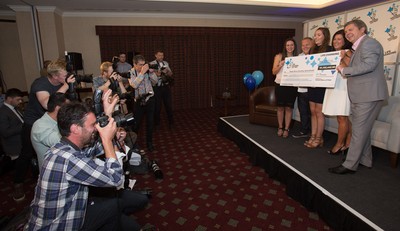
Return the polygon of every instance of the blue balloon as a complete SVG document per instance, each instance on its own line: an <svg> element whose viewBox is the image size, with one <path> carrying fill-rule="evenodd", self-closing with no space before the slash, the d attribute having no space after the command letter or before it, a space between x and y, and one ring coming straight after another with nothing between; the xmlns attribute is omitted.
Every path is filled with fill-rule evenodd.
<svg viewBox="0 0 400 231"><path fill-rule="evenodd" d="M263 73L261 71L257 70L253 72L252 75L256 82L256 86L257 86L263 81L264 77Z"/></svg>
<svg viewBox="0 0 400 231"><path fill-rule="evenodd" d="M249 73L247 73L243 76L243 80L244 84L246 84L246 80L249 76L253 76Z"/></svg>
<svg viewBox="0 0 400 231"><path fill-rule="evenodd" d="M256 85L256 81L253 76L249 76L246 78L246 82L245 84L248 90L251 91L255 89Z"/></svg>

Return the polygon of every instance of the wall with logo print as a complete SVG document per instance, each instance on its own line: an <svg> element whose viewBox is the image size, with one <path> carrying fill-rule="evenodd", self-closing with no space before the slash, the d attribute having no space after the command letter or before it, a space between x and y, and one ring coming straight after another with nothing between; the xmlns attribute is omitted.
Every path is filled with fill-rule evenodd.
<svg viewBox="0 0 400 231"><path fill-rule="evenodd" d="M376 39L382 44L384 51L384 69L390 95L400 95L400 57L399 53L400 33L400 1L389 1L384 4L373 5L365 8L362 8L352 11L341 12L335 15L330 15L324 18L315 19L304 22L304 36L308 36L313 37L315 30L319 27L328 27L332 36L337 30L343 29L346 22L356 18L362 20L367 24L369 36Z"/></svg>

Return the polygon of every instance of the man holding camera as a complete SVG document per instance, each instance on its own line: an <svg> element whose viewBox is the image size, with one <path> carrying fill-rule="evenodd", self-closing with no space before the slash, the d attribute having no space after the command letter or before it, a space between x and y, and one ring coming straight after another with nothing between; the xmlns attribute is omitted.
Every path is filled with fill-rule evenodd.
<svg viewBox="0 0 400 231"><path fill-rule="evenodd" d="M160 116L161 112L162 104L164 104L168 119L170 129L172 128L174 123L173 118L172 105L172 101L171 86L173 82L172 74L173 74L168 62L164 61L164 52L160 50L155 53L155 60L149 63L152 65L156 65L158 68L156 74L158 78L158 83L154 86L155 100L156 100L155 107L155 127L157 128L160 124Z"/></svg>
<svg viewBox="0 0 400 231"><path fill-rule="evenodd" d="M153 151L154 149L152 138L153 138L154 120L155 102L154 98L153 85L157 84L158 78L154 69L149 69L149 65L145 63L145 58L140 55L136 55L133 59L134 66L130 72L131 76L129 80L130 85L135 89L135 97L134 110L136 122L134 132L138 133L141 121L142 121L144 114L146 114L146 141L148 151Z"/></svg>
<svg viewBox="0 0 400 231"><path fill-rule="evenodd" d="M126 93L127 91L123 83L122 78L117 72L114 72L113 65L113 63L109 62L103 62L100 66L101 76L100 76L93 78L93 88L102 90L104 92L109 89L111 89L113 93L113 94L117 94L121 96L121 95ZM121 106L126 111L128 110L124 107L126 99L122 99L120 102Z"/></svg>
<svg viewBox="0 0 400 231"><path fill-rule="evenodd" d="M116 187L122 183L122 168L118 161L114 150L113 139L117 129L116 124L111 116L114 107L118 100L118 96L110 99L111 91L107 91L103 98L105 114L109 116L109 123L104 127L100 127L93 112L81 103L72 103L63 105L58 114L57 122L62 137L60 141L47 152L35 191L35 196L31 204L31 215L26 230L37 230L41 229L56 230L117 230L119 225L124 230L136 230L134 221L124 219L119 210L118 198L94 198L88 199L88 186L103 187ZM82 149L91 142L96 131L98 131L106 159L104 165L97 164L92 157Z"/></svg>
<svg viewBox="0 0 400 231"><path fill-rule="evenodd" d="M49 98L52 93L58 92L65 93L69 88L69 83L75 82L75 79L73 75L67 77L66 64L63 60L57 60L49 63L47 67L48 76L43 76L37 79L32 83L29 95L29 101L26 107L24 115L24 124L22 130L22 148L21 153L16 162L16 168L14 182L14 186L13 199L16 201L20 201L24 199L25 195L23 187L23 182L32 159L34 155L34 149L33 149L30 137L31 130L34 122L42 116L46 111Z"/></svg>

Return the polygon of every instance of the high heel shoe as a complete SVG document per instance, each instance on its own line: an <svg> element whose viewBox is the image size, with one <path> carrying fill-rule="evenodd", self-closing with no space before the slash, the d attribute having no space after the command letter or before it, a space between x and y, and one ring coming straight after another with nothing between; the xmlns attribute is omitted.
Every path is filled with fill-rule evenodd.
<svg viewBox="0 0 400 231"><path fill-rule="evenodd" d="M343 146L340 150L341 151L343 155L347 155L347 154L349 147L347 147Z"/></svg>
<svg viewBox="0 0 400 231"><path fill-rule="evenodd" d="M335 151L332 150L334 149L336 145L334 146L329 150L328 151L327 150L328 154L333 155L337 155L341 153L343 154L344 150L341 149L345 147L343 146L342 146L338 149Z"/></svg>
<svg viewBox="0 0 400 231"><path fill-rule="evenodd" d="M283 134L284 132L284 129L282 128L278 128L277 134L280 138Z"/></svg>
<svg viewBox="0 0 400 231"><path fill-rule="evenodd" d="M323 147L323 143L324 143L323 139L320 137L316 137L312 142L307 144L306 147L310 148L314 148Z"/></svg>
<svg viewBox="0 0 400 231"><path fill-rule="evenodd" d="M283 138L287 138L289 135L289 129L284 129L283 132L282 138L283 136Z"/></svg>
<svg viewBox="0 0 400 231"><path fill-rule="evenodd" d="M315 139L316 137L317 136L312 134L309 139L310 140L308 140L304 142L304 146L307 146L309 144L307 143L312 143Z"/></svg>

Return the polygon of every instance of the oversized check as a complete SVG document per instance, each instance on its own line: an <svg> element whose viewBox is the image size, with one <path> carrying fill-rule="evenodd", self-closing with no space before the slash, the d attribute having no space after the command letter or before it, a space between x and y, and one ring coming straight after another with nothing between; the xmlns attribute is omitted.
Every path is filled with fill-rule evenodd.
<svg viewBox="0 0 400 231"><path fill-rule="evenodd" d="M310 87L319 87L334 88L336 79L338 72L336 69L340 62L340 51L335 51L333 52L328 52L316 54L292 57L285 58L285 63L283 67L282 76L280 85L285 86Z"/></svg>

